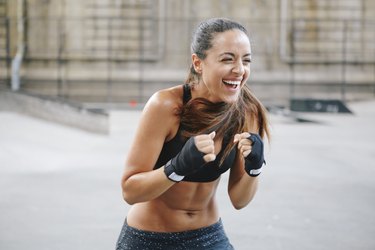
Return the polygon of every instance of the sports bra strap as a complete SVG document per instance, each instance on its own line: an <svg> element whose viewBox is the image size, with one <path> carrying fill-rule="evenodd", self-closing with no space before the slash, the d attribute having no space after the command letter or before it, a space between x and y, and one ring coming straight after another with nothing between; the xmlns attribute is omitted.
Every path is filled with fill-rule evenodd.
<svg viewBox="0 0 375 250"><path fill-rule="evenodd" d="M188 84L184 84L183 87L183 104L185 104L190 100L192 96L191 95L191 89L189 85Z"/></svg>

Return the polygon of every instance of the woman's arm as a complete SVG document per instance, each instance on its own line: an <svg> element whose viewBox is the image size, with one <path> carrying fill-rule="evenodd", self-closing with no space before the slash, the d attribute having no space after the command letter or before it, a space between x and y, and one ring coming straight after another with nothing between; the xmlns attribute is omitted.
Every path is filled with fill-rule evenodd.
<svg viewBox="0 0 375 250"><path fill-rule="evenodd" d="M257 190L258 182L258 177L254 177L250 176L245 172L244 163L244 158L239 150L237 153L234 167L231 169L229 178L228 189L228 193L231 201L233 205L236 209L241 209L248 205L255 195Z"/></svg>
<svg viewBox="0 0 375 250"><path fill-rule="evenodd" d="M176 183L168 179L164 173L163 168L160 168L155 170L146 172L142 172L129 176L124 173L122 180L122 189L123 197L126 202L131 205L136 203L148 201L158 197L166 191Z"/></svg>
<svg viewBox="0 0 375 250"><path fill-rule="evenodd" d="M155 164L166 139L170 138L178 129L179 120L175 113L178 103L175 101L181 99L181 92L174 90L166 90L154 94L147 103L144 109L136 132L135 137L125 163L125 169L122 178L122 192L125 201L130 204L147 201L155 198L159 196L176 183L169 180L164 173L163 168L152 170Z"/></svg>
<svg viewBox="0 0 375 250"><path fill-rule="evenodd" d="M229 178L228 189L228 193L231 201L233 205L236 209L241 209L248 205L254 197L257 190L259 177L255 176L251 176L246 172L245 167L245 159L250 153L252 149L252 142L247 138L251 135L246 132L244 133L235 135L234 140L238 148L234 165L231 169ZM258 123L256 117L253 117L251 124L249 124L250 132L258 133L254 131L259 131Z"/></svg>

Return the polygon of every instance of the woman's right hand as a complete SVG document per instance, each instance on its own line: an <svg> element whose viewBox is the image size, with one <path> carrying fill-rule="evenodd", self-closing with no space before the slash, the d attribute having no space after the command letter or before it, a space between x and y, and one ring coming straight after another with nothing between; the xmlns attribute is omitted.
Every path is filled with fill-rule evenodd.
<svg viewBox="0 0 375 250"><path fill-rule="evenodd" d="M215 160L216 156L214 153L214 143L213 139L217 133L213 132L209 134L204 134L189 138L180 152L167 163L164 168L164 172L169 179L175 182L181 181L185 176L193 173L197 171L204 166L207 162Z"/></svg>

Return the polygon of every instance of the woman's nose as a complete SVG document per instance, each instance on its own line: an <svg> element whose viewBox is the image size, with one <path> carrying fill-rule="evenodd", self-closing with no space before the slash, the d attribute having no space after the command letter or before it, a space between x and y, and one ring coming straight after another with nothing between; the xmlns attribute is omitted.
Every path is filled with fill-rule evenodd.
<svg viewBox="0 0 375 250"><path fill-rule="evenodd" d="M235 73L239 75L243 75L244 73L244 66L242 62L243 61L239 61L233 66L235 67L231 70Z"/></svg>

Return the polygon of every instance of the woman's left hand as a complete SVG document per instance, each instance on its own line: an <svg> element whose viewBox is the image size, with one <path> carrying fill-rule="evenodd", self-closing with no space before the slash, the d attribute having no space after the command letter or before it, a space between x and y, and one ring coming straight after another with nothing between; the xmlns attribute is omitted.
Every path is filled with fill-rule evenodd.
<svg viewBox="0 0 375 250"><path fill-rule="evenodd" d="M246 132L243 133L234 135L234 143L238 143L237 147L240 151L240 153L244 156L242 157L246 157L250 154L252 147L252 141L247 138L250 136L250 133Z"/></svg>

